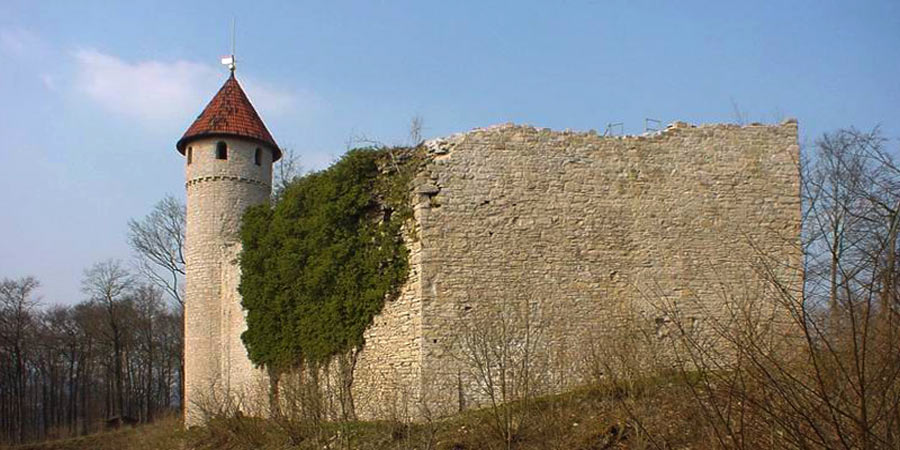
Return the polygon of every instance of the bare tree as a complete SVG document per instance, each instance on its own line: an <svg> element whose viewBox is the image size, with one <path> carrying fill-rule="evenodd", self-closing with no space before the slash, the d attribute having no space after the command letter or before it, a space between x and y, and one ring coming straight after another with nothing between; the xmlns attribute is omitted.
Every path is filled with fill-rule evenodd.
<svg viewBox="0 0 900 450"><path fill-rule="evenodd" d="M424 118L420 115L416 115L410 120L409 137L409 145L415 147L421 145L423 141Z"/></svg>
<svg viewBox="0 0 900 450"><path fill-rule="evenodd" d="M186 268L184 253L186 222L186 206L172 196L167 196L158 202L147 216L140 220L131 219L128 223L128 241L139 261L138 265L142 274L155 285L163 289L179 306L181 316L183 316L184 305L183 284ZM178 377L182 382L179 388L179 398L182 405L184 392L184 363L183 357L178 367ZM180 328L183 334L183 323Z"/></svg>
<svg viewBox="0 0 900 450"><path fill-rule="evenodd" d="M0 339L5 351L10 355L13 365L12 380L13 384L12 397L11 431L15 442L23 442L25 434L25 395L27 346L32 343L32 334L35 324L33 312L36 305L36 299L32 296L39 285L38 281L32 277L25 277L17 280L5 279L0 283Z"/></svg>
<svg viewBox="0 0 900 450"><path fill-rule="evenodd" d="M164 290L183 308L183 278L185 274L185 260L184 255L186 206L169 194L156 204L151 212L145 217L139 220L131 219L128 223L128 242L138 259L140 271L152 282Z"/></svg>
<svg viewBox="0 0 900 450"><path fill-rule="evenodd" d="M144 360L142 364L144 372L144 404L143 413L146 421L152 421L155 409L154 400L154 379L153 372L160 359L157 355L158 346L155 334L160 327L161 316L164 312L161 293L155 288L149 285L138 286L134 293L135 305L138 315L137 323Z"/></svg>
<svg viewBox="0 0 900 450"><path fill-rule="evenodd" d="M871 140L872 136L865 137L851 130L842 130L835 133L823 135L816 143L817 151L816 164L809 168L804 180L809 222L805 228L809 246L807 254L810 258L810 289L828 288L828 307L834 310L837 306L842 285L854 275L840 271L840 262L861 249L866 239L865 224L871 205L866 199L872 173L864 155L864 141ZM820 273L828 276L819 277Z"/></svg>
<svg viewBox="0 0 900 450"><path fill-rule="evenodd" d="M738 125L743 126L747 124L749 115L746 110L742 110L734 98L730 98L730 102L732 107L732 117L734 121Z"/></svg>
<svg viewBox="0 0 900 450"><path fill-rule="evenodd" d="M119 415L125 412L124 375L123 368L124 321L122 303L130 288L132 281L132 275L116 260L107 260L97 263L86 270L82 284L82 290L89 296L91 300L103 308L106 316L107 336L113 347L114 366L115 398L114 404Z"/></svg>
<svg viewBox="0 0 900 450"><path fill-rule="evenodd" d="M521 301L503 299L498 305L485 302L469 311L459 337L457 357L466 373L465 377L475 389L473 400L478 403L486 403L490 412L489 421L494 434L503 441L507 449L512 448L517 435L530 417L531 410L529 402L542 392L541 377L546 371L546 341L543 335L544 326L536 310L536 303L529 301L528 295L523 295Z"/></svg>
<svg viewBox="0 0 900 450"><path fill-rule="evenodd" d="M299 160L299 155L292 149L283 149L282 157L277 163L274 169L273 185L272 194L273 198L277 199L290 184L297 178L301 176L302 172L302 167Z"/></svg>

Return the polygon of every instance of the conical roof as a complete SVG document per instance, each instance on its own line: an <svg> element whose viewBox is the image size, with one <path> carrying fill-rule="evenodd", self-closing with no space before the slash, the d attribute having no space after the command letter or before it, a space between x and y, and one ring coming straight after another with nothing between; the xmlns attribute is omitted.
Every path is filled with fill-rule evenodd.
<svg viewBox="0 0 900 450"><path fill-rule="evenodd" d="M218 136L244 138L254 140L273 148L274 152L273 162L281 157L281 151L236 79L232 71L231 75L198 117L188 129L176 145L177 150L184 154L187 143L198 138Z"/></svg>

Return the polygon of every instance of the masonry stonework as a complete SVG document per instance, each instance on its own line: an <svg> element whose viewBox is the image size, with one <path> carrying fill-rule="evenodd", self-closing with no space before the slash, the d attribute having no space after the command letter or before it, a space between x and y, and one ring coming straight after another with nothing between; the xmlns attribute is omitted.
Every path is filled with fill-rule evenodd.
<svg viewBox="0 0 900 450"><path fill-rule="evenodd" d="M411 277L400 298L387 304L366 334L353 386L361 415L385 418L386 399L412 404L427 397L444 413L481 402L459 356L461 336L475 311L513 302L526 302L542 325L542 351L559 357L554 375L561 389L581 381L575 373L565 373L590 339L611 335L634 319L631 308L638 308L653 327L667 322L649 305L656 297L682 301L691 320L699 322L725 312L731 300L743 295L762 295L763 278L754 271L754 262L764 258L777 276L799 287L801 213L796 120L776 126L705 125L697 127L678 122L654 135L617 137L508 125L491 127L428 142L429 161L413 186L416 236L412 241Z"/></svg>
<svg viewBox="0 0 900 450"><path fill-rule="evenodd" d="M185 257L186 262L185 323L185 375L186 423L190 425L201 422L201 409L223 393L238 393L250 390L264 379L262 371L253 368L240 336L247 327L237 288L241 277L237 260L240 250L239 228L241 216L247 207L269 201L273 150L254 142L237 138L212 137L192 140L186 151L190 156L190 163L186 165L187 213ZM227 159L216 159L216 145L223 141L227 149ZM264 149L259 166L255 160L256 148Z"/></svg>

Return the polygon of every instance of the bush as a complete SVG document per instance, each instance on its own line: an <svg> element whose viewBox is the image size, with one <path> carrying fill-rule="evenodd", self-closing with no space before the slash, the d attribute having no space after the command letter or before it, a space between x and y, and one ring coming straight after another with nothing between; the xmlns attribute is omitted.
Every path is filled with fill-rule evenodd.
<svg viewBox="0 0 900 450"><path fill-rule="evenodd" d="M396 294L407 278L408 252L404 244L403 227L412 216L408 186L418 160L413 149L369 149L352 150L328 169L303 176L290 183L273 206L262 205L248 209L244 216L241 234L243 249L240 259L242 276L239 288L247 314L248 329L242 336L251 360L274 375L303 366L314 368L328 361L331 357L363 346L363 334L387 299ZM397 165L394 158L399 151L403 157L403 165Z"/></svg>

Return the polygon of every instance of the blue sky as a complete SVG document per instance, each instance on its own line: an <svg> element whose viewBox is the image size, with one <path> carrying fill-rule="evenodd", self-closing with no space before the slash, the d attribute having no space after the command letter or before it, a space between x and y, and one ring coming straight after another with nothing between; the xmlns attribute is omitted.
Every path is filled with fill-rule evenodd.
<svg viewBox="0 0 900 450"><path fill-rule="evenodd" d="M38 276L45 303L73 303L84 298L79 289L83 269L106 258L130 259L125 237L127 219L142 216L168 192L183 198L183 161L173 145L228 75L217 59L229 51L231 19L237 17L238 76L280 145L297 150L305 169L321 168L345 151L350 140L362 136L388 143L405 143L411 117L421 116L426 138L508 121L562 129L603 130L608 122L624 122L625 133L642 133L645 118L696 123L735 121L734 104L752 121L773 122L786 117L798 117L803 141L810 141L823 132L851 125L865 129L879 124L896 147L900 129L900 2L463 2L340 1L328 2L136 2L84 1L44 2L0 0L0 273L0 277Z"/></svg>

